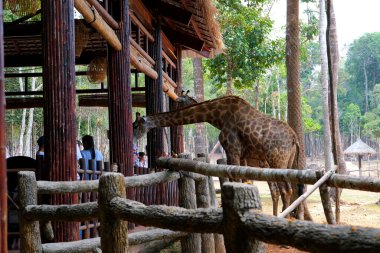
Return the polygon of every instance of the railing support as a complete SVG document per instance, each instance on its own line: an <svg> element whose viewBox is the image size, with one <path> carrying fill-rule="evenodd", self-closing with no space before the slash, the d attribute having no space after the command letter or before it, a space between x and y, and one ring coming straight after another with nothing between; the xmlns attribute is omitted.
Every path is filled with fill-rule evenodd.
<svg viewBox="0 0 380 253"><path fill-rule="evenodd" d="M244 216L251 209L262 209L261 202L258 190L256 186L239 183L224 182L222 189L223 222L224 230L224 238L226 250L227 253L239 252L240 253L246 253L250 252L257 253L265 253L264 243L256 240L242 229L242 224L244 224Z"/></svg>
<svg viewBox="0 0 380 253"><path fill-rule="evenodd" d="M34 253L41 253L42 251L41 238L40 234L39 221L30 221L26 219L23 213L28 205L37 205L37 183L35 173L31 172L24 171L18 173L19 188L20 204L20 213L19 218L20 224L21 244L21 252Z"/></svg>
<svg viewBox="0 0 380 253"><path fill-rule="evenodd" d="M100 177L99 182L99 193L98 202L100 211L99 216L102 224L100 233L101 235L101 246L102 252L113 253L128 253L128 222L120 219L110 210L109 203L114 197L126 198L126 189L125 185L124 176L119 173L108 173Z"/></svg>

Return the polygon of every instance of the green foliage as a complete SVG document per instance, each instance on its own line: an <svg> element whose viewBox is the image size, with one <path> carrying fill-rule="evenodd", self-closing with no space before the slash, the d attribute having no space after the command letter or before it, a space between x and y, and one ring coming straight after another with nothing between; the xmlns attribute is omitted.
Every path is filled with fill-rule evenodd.
<svg viewBox="0 0 380 253"><path fill-rule="evenodd" d="M360 108L357 104L351 103L346 107L343 114L340 118L341 124L344 130L345 129L347 131L352 131L356 129L357 130L360 124L360 120L361 116Z"/></svg>
<svg viewBox="0 0 380 253"><path fill-rule="evenodd" d="M366 113L363 117L364 126L363 127L363 132L364 134L374 138L380 138L380 105L379 105L371 111Z"/></svg>
<svg viewBox="0 0 380 253"><path fill-rule="evenodd" d="M220 14L218 18L222 28L223 38L226 47L225 53L219 55L213 59L208 60L206 65L213 83L219 91L227 81L227 73L232 74L233 83L234 87L238 89L252 87L256 80L263 76L265 72L269 67L283 59L284 54L283 49L283 40L271 40L268 38L272 27L272 22L268 17L262 16L263 8L263 1L249 1L248 5L241 4L241 1L223 1L221 0L216 3Z"/></svg>
<svg viewBox="0 0 380 253"><path fill-rule="evenodd" d="M365 75L364 70L366 70L368 81L368 89L372 90L375 84L380 83L380 46L379 48L380 40L380 32L368 33L353 42L349 47L347 55L347 59L345 65L346 71L350 74L346 84L351 93L346 94L347 103L353 102L358 104L364 113L365 107Z"/></svg>

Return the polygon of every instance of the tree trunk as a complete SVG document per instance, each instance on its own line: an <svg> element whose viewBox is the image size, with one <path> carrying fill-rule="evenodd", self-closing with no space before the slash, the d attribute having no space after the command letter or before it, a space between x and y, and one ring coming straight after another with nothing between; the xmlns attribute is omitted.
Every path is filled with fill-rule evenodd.
<svg viewBox="0 0 380 253"><path fill-rule="evenodd" d="M227 83L226 95L232 95L232 84L233 80L232 75L233 65L232 61L228 55L227 53Z"/></svg>
<svg viewBox="0 0 380 253"><path fill-rule="evenodd" d="M199 102L203 102L204 100L204 83L203 74L202 59L200 58L194 58L193 61L193 65L194 87L194 93L197 101ZM202 153L208 153L207 146L205 142L205 134L206 132L204 123L198 123L196 124L195 125L196 129L195 134L195 151L194 149L195 155Z"/></svg>
<svg viewBox="0 0 380 253"><path fill-rule="evenodd" d="M364 61L363 70L365 81L365 113L368 112L368 94L369 96L368 87L368 79L366 67L366 63Z"/></svg>
<svg viewBox="0 0 380 253"><path fill-rule="evenodd" d="M298 160L296 163L298 169L305 168L306 166L305 150L304 145L304 133L302 123L300 78L299 80L300 72L300 64L299 57L300 59L299 40L299 0L287 0L287 19L286 42L286 60L288 96L288 122L298 136L299 144ZM298 207L297 214L298 218L303 219L305 210L305 218L309 218L307 209L306 202L302 202L304 203ZM297 192L294 188L294 193L298 193Z"/></svg>
<svg viewBox="0 0 380 253"><path fill-rule="evenodd" d="M329 67L329 88L330 94L329 98L330 106L331 129L332 139L332 147L334 158L334 163L338 165L338 173L342 174L346 174L346 165L344 161L340 134L339 121L337 99L338 69L339 71L339 56L337 35L335 15L333 7L333 0L327 0L327 41L327 48ZM335 198L336 202L336 220L338 224L340 220L340 215L339 200L341 192L336 188Z"/></svg>

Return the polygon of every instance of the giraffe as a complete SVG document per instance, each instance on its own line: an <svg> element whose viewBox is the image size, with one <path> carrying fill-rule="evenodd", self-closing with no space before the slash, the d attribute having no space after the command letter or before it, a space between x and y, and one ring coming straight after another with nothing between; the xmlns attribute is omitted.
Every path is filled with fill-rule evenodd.
<svg viewBox="0 0 380 253"><path fill-rule="evenodd" d="M275 168L292 168L293 162L298 151L298 141L297 136L290 126L283 121L268 117L257 110L244 100L236 96L227 96L215 99L193 104L174 111L161 113L145 117L141 117L134 122L133 127L134 139L142 138L150 129L158 127L165 127L190 124L203 122L207 122L220 130L219 140L226 153L227 159L227 163L231 165L240 165L241 161L245 160L248 166L255 166L259 160L260 167ZM273 205L273 214L277 216L277 207L280 193L283 204L283 210L290 204L292 189L288 183L282 182L272 183L268 182L272 197Z"/></svg>

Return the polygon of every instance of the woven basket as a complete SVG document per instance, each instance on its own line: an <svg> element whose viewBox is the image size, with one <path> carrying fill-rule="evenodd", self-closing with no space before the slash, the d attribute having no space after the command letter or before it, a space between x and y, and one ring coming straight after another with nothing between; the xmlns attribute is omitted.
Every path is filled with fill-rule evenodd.
<svg viewBox="0 0 380 253"><path fill-rule="evenodd" d="M77 22L75 24L75 56L79 58L83 50L87 45L89 40L89 32L87 28L83 23L82 20L77 20Z"/></svg>
<svg viewBox="0 0 380 253"><path fill-rule="evenodd" d="M10 9L13 14L20 16L26 16L34 14L41 8L41 1L35 0L5 0L5 5L7 9Z"/></svg>
<svg viewBox="0 0 380 253"><path fill-rule="evenodd" d="M87 76L88 80L92 83L98 83L102 82L106 79L107 75L107 65L106 58L104 57L95 57L90 63L87 70Z"/></svg>

